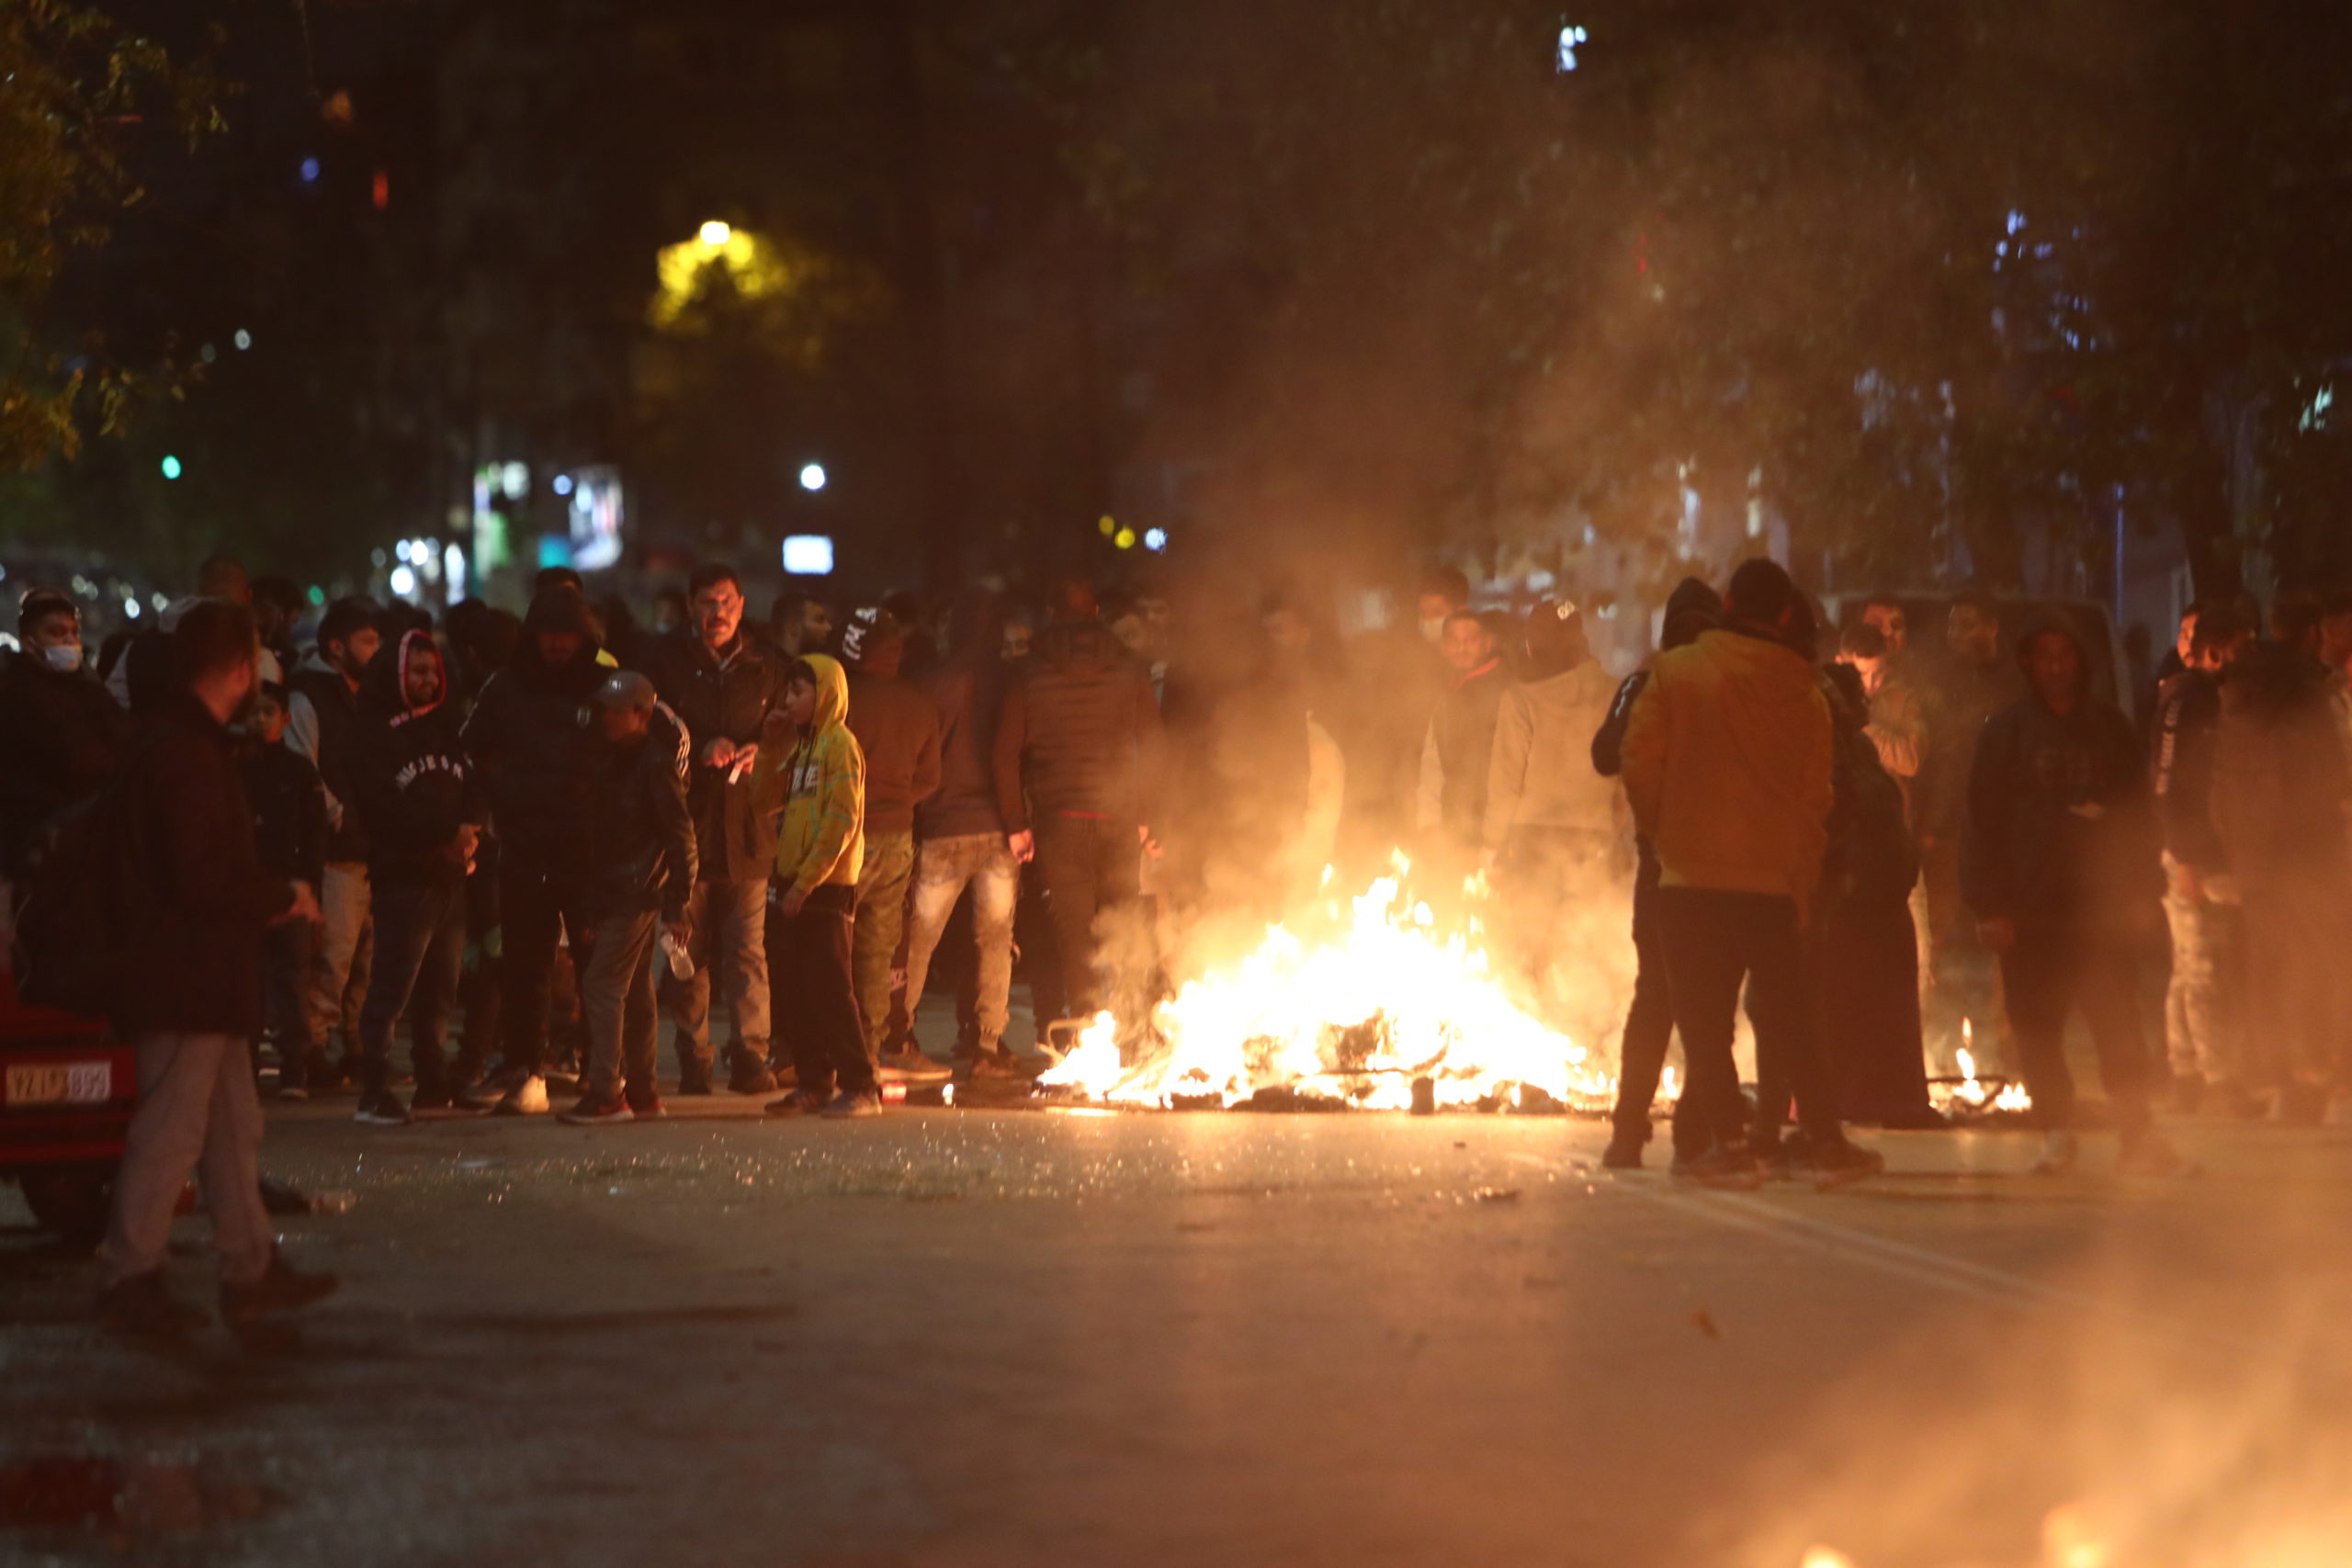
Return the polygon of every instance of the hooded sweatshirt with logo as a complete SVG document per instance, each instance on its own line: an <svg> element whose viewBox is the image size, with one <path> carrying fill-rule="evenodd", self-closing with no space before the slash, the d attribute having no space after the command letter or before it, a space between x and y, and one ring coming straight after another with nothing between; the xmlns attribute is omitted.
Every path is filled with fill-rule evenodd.
<svg viewBox="0 0 2352 1568"><path fill-rule="evenodd" d="M774 857L774 880L797 888L804 896L825 885L855 886L864 863L865 760L847 726L848 691L843 666L829 657L809 654L803 659L818 679L817 706L808 730L787 752L763 746L755 771L758 801L764 813L782 807L783 816Z"/></svg>
<svg viewBox="0 0 2352 1568"><path fill-rule="evenodd" d="M1834 804L1834 739L1829 709L1808 660L1761 631L1738 626L1706 631L1689 646L1659 655L1628 716L1621 748L1622 774L1638 829L1651 843L1660 865L1660 886L1782 896L1806 901L1819 879L1827 841L1826 823Z"/></svg>
<svg viewBox="0 0 2352 1568"><path fill-rule="evenodd" d="M361 812L368 826L369 874L372 884L454 886L462 881L467 868L446 852L461 825L481 826L487 818L487 800L447 702L446 667L441 697L420 706L406 700L407 675L414 661L440 658L430 632L411 630L370 664L363 682L364 746L358 775Z"/></svg>

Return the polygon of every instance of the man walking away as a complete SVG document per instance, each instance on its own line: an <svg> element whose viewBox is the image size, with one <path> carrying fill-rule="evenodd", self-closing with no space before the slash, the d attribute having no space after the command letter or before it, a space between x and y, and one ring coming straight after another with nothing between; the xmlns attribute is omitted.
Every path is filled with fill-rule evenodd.
<svg viewBox="0 0 2352 1568"><path fill-rule="evenodd" d="M909 889L914 869L916 810L940 787L940 714L928 691L899 674L905 646L904 627L887 609L868 605L854 612L842 632L842 654L848 671L849 726L865 762L865 856L859 881L854 936L854 970L869 1055L893 1071L920 1077L942 1077L945 1071L910 1045L893 1054L888 1035L897 961L905 930Z"/></svg>
<svg viewBox="0 0 2352 1568"><path fill-rule="evenodd" d="M2166 1036L2177 1107L2188 1113L2203 1107L2240 1116L2251 1111L2239 987L2240 921L2235 882L2214 814L2215 763L2222 718L2222 677L2229 666L2252 649L2255 633L2224 606L2195 618L2187 664L2160 685L2152 732L2151 771L2166 878L2164 904L2172 946L2172 967L2165 1002Z"/></svg>
<svg viewBox="0 0 2352 1568"><path fill-rule="evenodd" d="M1629 717L1623 745L1623 776L1638 829L1650 839L1660 865L1660 933L1690 1082L1677 1112L1677 1150L1714 1143L1704 1154L1677 1156L1676 1172L1695 1179L1746 1184L1758 1179L1757 1155L1778 1156L1781 1107L1759 1105L1752 1152L1713 1140L1711 1120L1737 1090L1732 1043L1743 980L1759 1060L1777 1063L1795 1090L1807 1162L1826 1178L1862 1176L1883 1167L1879 1156L1845 1141L1829 1075L1810 1024L1802 927L1821 873L1833 794L1831 716L1810 662L1784 641L1806 613L1789 575L1770 559L1750 559L1735 572L1726 599L1727 625L1659 658Z"/></svg>
<svg viewBox="0 0 2352 1568"><path fill-rule="evenodd" d="M852 965L852 929L863 850L864 760L845 720L848 702L845 675L838 662L820 654L797 660L788 672L785 704L771 716L758 768L763 808L784 811L775 858L767 934L771 980L794 1004L776 1020L795 1061L796 1089L765 1108L774 1114L815 1113L840 1120L881 1114L881 1098L858 1012Z"/></svg>
<svg viewBox="0 0 2352 1568"><path fill-rule="evenodd" d="M1612 1115L1612 1136L1602 1156L1605 1168L1638 1169L1652 1131L1650 1118L1674 1030L1672 997L1658 925L1659 865L1646 834L1636 834L1637 863L1633 924L1637 966L1634 989L1621 1039L1619 1091ZM1663 617L1660 652L1690 646L1701 633L1720 624L1721 599L1714 590L1697 579L1684 579L1669 595ZM1614 779L1622 774L1622 743L1627 718L1651 676L1647 666L1626 677L1591 743L1591 761L1597 775ZM1693 1158L1705 1155L1713 1143L1738 1145L1745 1138L1745 1103L1735 1080L1713 1120L1694 1117L1688 1124L1690 1145L1677 1145L1677 1156Z"/></svg>
<svg viewBox="0 0 2352 1568"><path fill-rule="evenodd" d="M658 939L676 947L690 942L689 910L698 886L695 834L683 773L673 750L650 737L657 689L643 674L624 671L606 677L595 698L600 736L608 752L596 762L589 800L592 855L585 905L596 924L581 985L589 1040L586 1089L581 1100L559 1119L574 1125L657 1118L663 1112L656 1080L658 1026L650 964Z"/></svg>
<svg viewBox="0 0 2352 1568"><path fill-rule="evenodd" d="M2000 959L2009 1021L2044 1142L2035 1172L2061 1174L2075 1165L2075 1087L2064 1048L2068 1016L2079 1008L2090 1028L2111 1115L2122 1137L2121 1170L2138 1175L2188 1174L2191 1168L2156 1133L2149 1112L2135 966L2136 947L2159 919L2163 882L2160 849L2143 761L2130 720L2120 709L2088 693L2088 660L2075 630L2061 621L2031 626L2018 647L2030 693L1987 722L1971 772L1962 865L1964 895L1980 921L1981 941Z"/></svg>
<svg viewBox="0 0 2352 1568"><path fill-rule="evenodd" d="M364 742L358 698L362 674L381 647L374 604L365 598L345 598L330 604L319 626L315 648L289 677L288 746L316 767L326 792L329 829L325 879L319 893L325 918L316 947L310 994L311 1044L323 1055L340 1030L344 1066L333 1074L310 1074L307 1086L311 1093L332 1088L336 1078L356 1068L360 1054L358 1019L371 957L367 836L357 803L357 768Z"/></svg>
<svg viewBox="0 0 2352 1568"><path fill-rule="evenodd" d="M764 941L768 863L774 848L774 826L756 810L752 778L763 724L782 694L784 660L741 630L745 598L732 567L709 562L690 578L688 624L653 640L650 673L660 696L687 730L691 752L686 797L695 828L697 873L687 905L693 973L682 980L673 974L663 982L673 1026L682 1095L712 1093L712 1050L708 1032L713 968L722 972L731 1022L727 1057L729 1091L746 1095L770 1092L770 988Z"/></svg>
<svg viewBox="0 0 2352 1568"><path fill-rule="evenodd" d="M2273 643L2238 658L2225 671L2212 785L2214 818L2244 909L2250 1013L2264 1086L2276 1090L2274 1114L2288 1124L2315 1124L2327 1114L2332 1091L2352 1087L2346 1034L2352 1023L2343 971L2346 945L2346 900L2352 874L2345 831L2352 788L2336 718L2337 693L2318 656L2320 617L2315 601L2284 594L2272 610Z"/></svg>
<svg viewBox="0 0 2352 1568"><path fill-rule="evenodd" d="M1071 1015L1091 1018L1102 1010L1103 991L1098 963L1102 922L1123 919L1138 899L1142 841L1148 837L1153 783L1159 761L1161 719L1147 671L1091 615L1091 589L1080 595L1072 589L1009 692L995 744L994 761L999 805L1016 858L1038 860L1061 954L1067 1007Z"/></svg>
<svg viewBox="0 0 2352 1568"><path fill-rule="evenodd" d="M1016 1066L1001 1042L1009 1022L1009 997L1020 874L1001 815L990 764L1009 671L1001 655L1002 605L993 592L976 588L958 597L951 613L948 657L926 683L941 721L940 788L916 807L917 858L909 932L906 1004L910 1028L919 1011L933 955L959 899L971 889L978 975L971 1070L974 1077L1012 1077Z"/></svg>
<svg viewBox="0 0 2352 1568"><path fill-rule="evenodd" d="M585 602L575 589L555 582L536 593L512 662L486 682L461 734L467 750L487 783L493 829L500 839L499 889L506 993L502 1019L506 1055L498 1114L544 1114L549 1109L544 1076L554 967L560 941L568 934L576 972L585 972L592 925L584 902L584 869L590 858L586 795L603 739L583 724L584 707L604 681L595 631Z"/></svg>
<svg viewBox="0 0 2352 1568"><path fill-rule="evenodd" d="M252 805L258 858L269 873L318 888L323 879L327 834L325 793L314 766L282 742L288 718L284 687L264 682L251 705L239 754L241 777ZM308 920L288 920L271 927L267 934L265 1018L279 1055L278 1096L294 1101L307 1099L311 1080L332 1078L332 1070L310 1035L310 987L317 928Z"/></svg>
<svg viewBox="0 0 2352 1568"><path fill-rule="evenodd" d="M1440 649L1451 673L1423 741L1415 823L1424 835L1442 830L1445 843L1464 853L1474 853L1482 842L1495 736L1503 694L1510 684L1509 671L1485 623L1473 612L1462 608L1447 616Z"/></svg>
<svg viewBox="0 0 2352 1568"><path fill-rule="evenodd" d="M372 665L364 698L372 722L359 778L360 807L369 828L369 874L376 927L375 961L361 1014L362 1082L355 1120L371 1125L406 1125L413 1112L486 1112L490 1105L473 1100L451 1080L444 1051L447 1019L456 1002L465 944L466 889L487 813L484 793L459 741L442 658L430 632L403 632L391 655ZM390 1086L390 1037L403 1012L408 1018L416 1089L413 1106L403 1106Z"/></svg>
<svg viewBox="0 0 2352 1568"><path fill-rule="evenodd" d="M233 1324L311 1303L336 1290L333 1275L298 1271L280 1258L261 1201L257 1156L264 1126L251 1065L251 1042L262 1024L264 933L270 921L320 918L312 889L267 873L256 859L251 814L233 758L230 728L255 689L258 643L248 608L209 601L191 607L173 633L175 661L187 683L157 711L150 732L126 763L119 791L107 810L127 885L117 890L117 908L141 910L123 932L111 1024L136 1043L140 1098L115 1185L113 1213L100 1255L107 1278L98 1314L108 1327L137 1335L178 1336L197 1321L167 1291L164 1275L172 1216L191 1171L199 1171L220 1266L220 1312Z"/></svg>

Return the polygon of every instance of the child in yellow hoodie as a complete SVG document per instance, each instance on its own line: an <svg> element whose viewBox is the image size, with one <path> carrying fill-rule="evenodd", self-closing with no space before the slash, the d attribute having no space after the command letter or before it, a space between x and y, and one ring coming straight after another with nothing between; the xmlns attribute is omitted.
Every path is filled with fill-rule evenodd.
<svg viewBox="0 0 2352 1568"><path fill-rule="evenodd" d="M765 1109L775 1114L820 1113L835 1119L877 1115L882 1108L874 1065L867 1054L852 977L852 944L856 886L864 857L865 760L847 727L847 682L842 665L831 658L812 654L791 663L783 703L769 716L754 774L756 798L763 814L783 808L770 885L765 942L771 984L776 999L773 1026L794 1057L797 1087Z"/></svg>

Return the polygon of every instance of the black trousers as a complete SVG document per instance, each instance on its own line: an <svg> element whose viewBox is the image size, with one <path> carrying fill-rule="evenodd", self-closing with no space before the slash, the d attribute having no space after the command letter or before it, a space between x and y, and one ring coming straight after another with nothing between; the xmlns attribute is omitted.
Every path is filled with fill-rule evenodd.
<svg viewBox="0 0 2352 1568"><path fill-rule="evenodd" d="M446 1087L445 1035L447 1017L457 998L464 946L464 896L461 885L378 883L374 886L375 955L360 1015L364 1088L382 1091L390 1083L390 1048L394 1028L404 1012L410 1024L412 1065L420 1091L436 1091Z"/></svg>
<svg viewBox="0 0 2352 1568"><path fill-rule="evenodd" d="M551 979L560 941L568 934L576 975L586 974L594 922L577 879L569 872L538 868L509 856L502 862L499 895L503 931L503 1004L502 1020L507 1066L537 1072L545 1066L551 1002Z"/></svg>
<svg viewBox="0 0 2352 1568"><path fill-rule="evenodd" d="M1660 894L1654 867L1646 866L1634 889L1632 931L1638 963L1634 988L1621 1042L1620 1085L1611 1120L1616 1134L1646 1142L1650 1130L1650 1113L1660 1086L1664 1066L1675 1032L1673 999L1660 925ZM1746 1112L1735 1080L1713 1118L1677 1119L1674 1148L1679 1156L1703 1154L1710 1142L1736 1143L1744 1136Z"/></svg>
<svg viewBox="0 0 2352 1568"><path fill-rule="evenodd" d="M1689 1081L1676 1114L1675 1139L1679 1151L1715 1141L1723 1106L1739 1094L1733 1049L1742 984L1757 1042L1759 1084L1791 1086L1804 1130L1818 1143L1835 1143L1841 1135L1834 1083L1811 1026L1803 931L1795 900L1781 896L1665 886L1658 894L1661 941L1671 986L1675 1023L1682 1041ZM1759 1092L1752 1139L1759 1145L1776 1145L1787 1115L1787 1093Z"/></svg>
<svg viewBox="0 0 2352 1568"><path fill-rule="evenodd" d="M2077 1094L2064 1044L2071 1013L2079 1008L2091 1035L2114 1123L2130 1131L2150 1123L2146 1085L2148 1062L2139 1008L2137 962L2129 942L2079 931L2020 924L2016 947L2000 957L2008 1014L2037 1123L2050 1130L2072 1127Z"/></svg>
<svg viewBox="0 0 2352 1568"><path fill-rule="evenodd" d="M1929 1109L1918 985L1917 940L1906 898L1895 898L1839 900L1821 909L1808 935L1815 1032L1838 1082L1841 1113L1851 1120L1881 1122L1917 1116Z"/></svg>
<svg viewBox="0 0 2352 1568"><path fill-rule="evenodd" d="M1035 824L1036 860L1050 900L1054 931L1060 953L1069 1016L1090 1017L1102 1009L1104 991L1098 967L1100 915L1134 905L1139 897L1141 847L1135 825L1102 818L1048 816Z"/></svg>
<svg viewBox="0 0 2352 1568"><path fill-rule="evenodd" d="M796 917L785 918L779 905L784 885L772 885L764 937L773 998L772 1031L776 1042L790 1053L800 1089L820 1096L833 1091L864 1092L876 1088L876 1066L868 1055L855 991L852 960L855 888L845 885L828 885L813 890Z"/></svg>

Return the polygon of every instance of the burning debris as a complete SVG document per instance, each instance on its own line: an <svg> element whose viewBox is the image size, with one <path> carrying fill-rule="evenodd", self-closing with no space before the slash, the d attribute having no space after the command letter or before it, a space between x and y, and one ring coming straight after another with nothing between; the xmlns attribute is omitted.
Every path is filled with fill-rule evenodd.
<svg viewBox="0 0 2352 1568"><path fill-rule="evenodd" d="M1039 1080L1043 1089L1113 1105L1185 1109L1287 1102L1391 1110L1600 1107L1614 1094L1614 1079L1584 1047L1524 1009L1498 977L1479 911L1487 902L1484 878L1469 879L1457 913L1445 916L1407 891L1411 864L1400 852L1389 874L1343 907L1334 898L1298 920L1272 926L1248 955L1187 980L1125 1039L1112 1013L1099 1014L1067 1057Z"/></svg>

